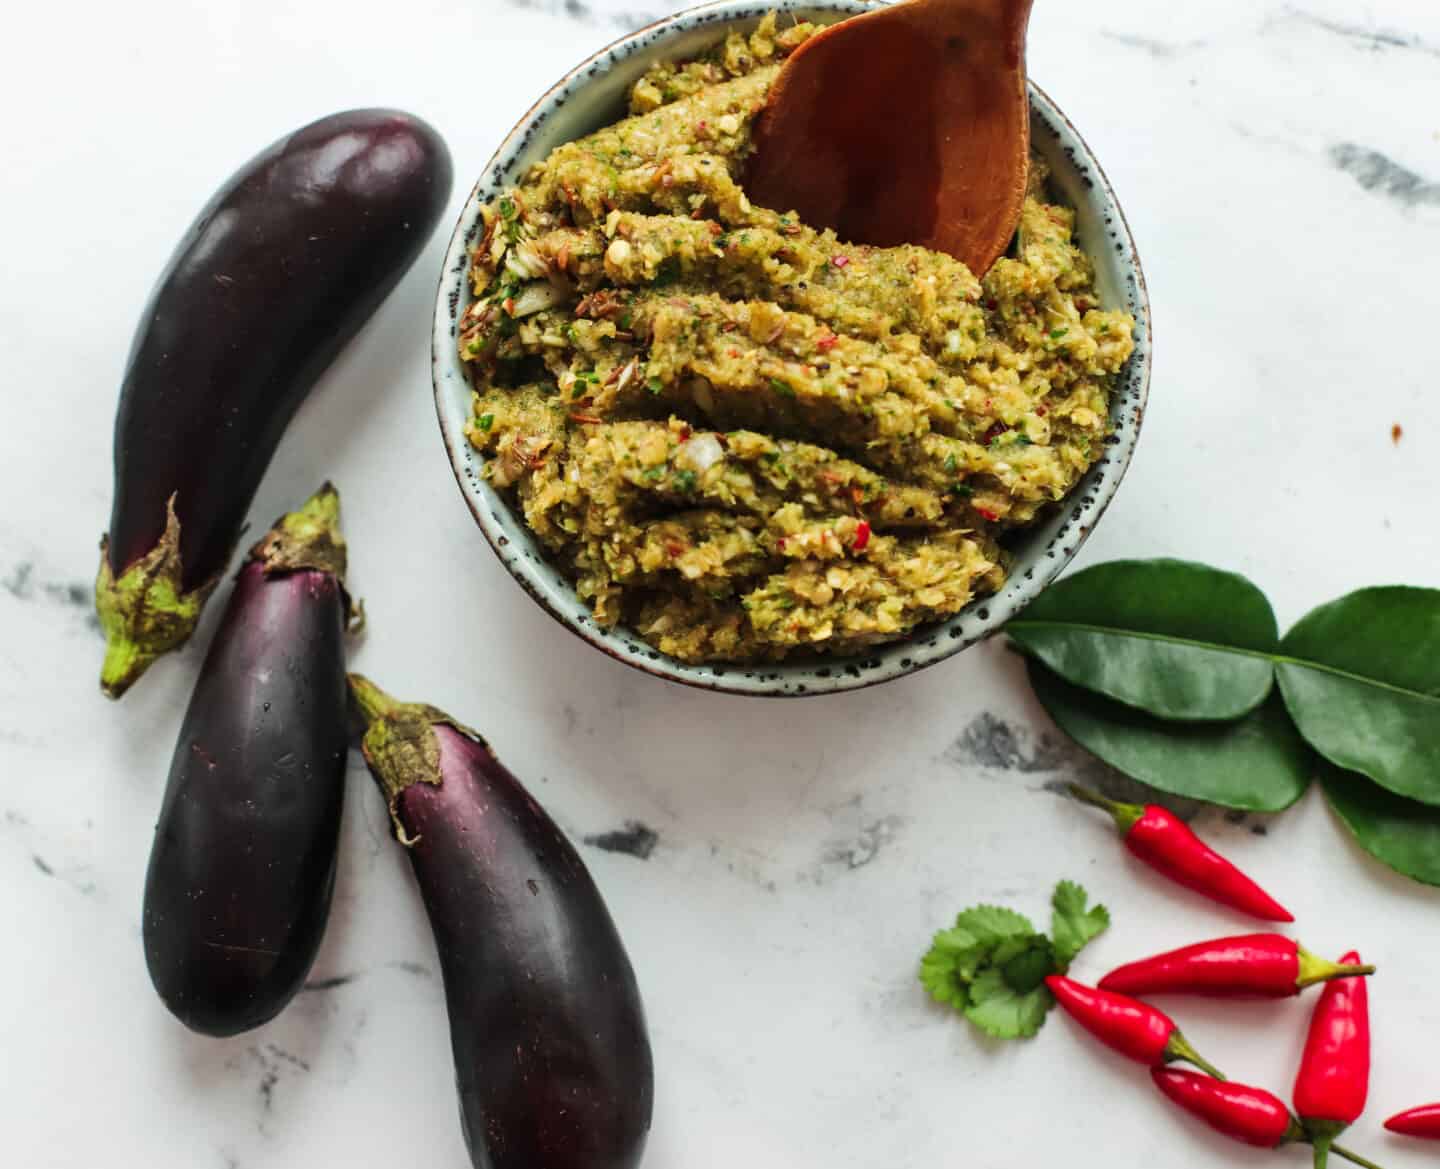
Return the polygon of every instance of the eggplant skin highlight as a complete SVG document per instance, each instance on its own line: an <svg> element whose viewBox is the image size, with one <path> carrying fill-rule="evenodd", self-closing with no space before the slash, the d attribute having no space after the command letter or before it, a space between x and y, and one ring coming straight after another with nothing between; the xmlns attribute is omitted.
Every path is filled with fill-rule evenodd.
<svg viewBox="0 0 1440 1169"><path fill-rule="evenodd" d="M298 511L284 517L255 548L242 569L195 687L176 746L153 843L144 893L142 932L148 972L160 997L178 1020L202 1034L228 1037L273 1019L301 987L322 941L334 885L348 743L344 645L350 603L343 585L346 551L338 529L338 496L328 484Z"/></svg>
<svg viewBox="0 0 1440 1169"><path fill-rule="evenodd" d="M157 657L185 642L235 549L257 486L288 423L321 374L382 302L424 248L449 199L453 167L443 139L423 121L400 111L365 108L318 120L277 141L239 169L202 210L170 258L141 316L124 375L115 422L113 507L96 583L96 608L108 643L100 684L109 697L120 697Z"/></svg>
<svg viewBox="0 0 1440 1169"><path fill-rule="evenodd" d="M653 1113L653 1062L639 989L627 954L602 897L571 843L478 734L433 707L397 702L360 675L351 675L351 693L367 725L361 749L387 801L398 838L407 848L436 941L445 990L463 1131L474 1169L632 1169L640 1163Z"/></svg>

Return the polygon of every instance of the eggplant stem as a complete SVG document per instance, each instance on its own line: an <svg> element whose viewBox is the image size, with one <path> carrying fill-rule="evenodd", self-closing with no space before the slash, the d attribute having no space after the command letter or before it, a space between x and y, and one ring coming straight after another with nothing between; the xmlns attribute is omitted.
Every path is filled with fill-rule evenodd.
<svg viewBox="0 0 1440 1169"><path fill-rule="evenodd" d="M363 675L352 672L348 677L351 694L366 723L367 727L387 717L394 717L400 713L405 704L399 702Z"/></svg>
<svg viewBox="0 0 1440 1169"><path fill-rule="evenodd" d="M183 591L183 567L180 554L180 526L175 507L176 497L173 493L167 502L165 529L154 547L116 576L110 562L108 539L102 537L100 566L95 585L95 609L107 642L100 687L109 698L120 698L158 657L184 643L193 633L204 605L218 581L218 576L188 592Z"/></svg>
<svg viewBox="0 0 1440 1169"><path fill-rule="evenodd" d="M443 782L437 725L447 725L489 751L482 737L437 708L424 704L400 702L362 675L352 673L348 679L352 697L366 725L361 744L362 752L373 777L386 799L397 839L408 847L419 841L404 827L399 810L400 795L411 786L420 782L438 786Z"/></svg>
<svg viewBox="0 0 1440 1169"><path fill-rule="evenodd" d="M339 494L328 481L298 509L279 518L263 538L250 550L250 559L260 562L267 576L307 570L332 574L342 586L347 566L347 548L339 527Z"/></svg>

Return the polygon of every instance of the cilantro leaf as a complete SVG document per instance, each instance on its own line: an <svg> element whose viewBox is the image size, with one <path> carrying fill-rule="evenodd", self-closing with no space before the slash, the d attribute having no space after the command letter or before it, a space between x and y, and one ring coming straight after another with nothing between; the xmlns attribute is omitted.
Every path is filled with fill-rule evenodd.
<svg viewBox="0 0 1440 1169"><path fill-rule="evenodd" d="M1088 908L1088 895L1080 885L1070 881L1061 881L1056 887L1052 899L1052 934L1054 941L1054 955L1060 974L1065 971L1084 946L1105 930L1110 924L1109 912L1103 904Z"/></svg>
<svg viewBox="0 0 1440 1169"><path fill-rule="evenodd" d="M1037 931L1029 919L1014 911L989 905L976 906L959 913L952 928L936 933L920 965L919 979L932 998L955 1009L988 1035L1001 1039L1028 1038L1038 1032L1055 1000L1043 983L1050 974L1063 973L1079 951L1110 924L1105 906L1090 907L1085 889L1073 882L1061 881L1052 895L1052 938Z"/></svg>
<svg viewBox="0 0 1440 1169"><path fill-rule="evenodd" d="M1025 992L1012 988L999 968L991 967L981 972L970 987L970 1001L964 1012L968 1020L986 1034L998 1039L1030 1038L1037 1034L1054 1002L1052 994L1041 984Z"/></svg>
<svg viewBox="0 0 1440 1169"><path fill-rule="evenodd" d="M1057 964L1055 950L1049 939L1037 934L1030 938L1002 944L992 957L992 966L1000 971L1007 986L1019 993L1028 993L1041 985L1046 977L1057 972Z"/></svg>
<svg viewBox="0 0 1440 1169"><path fill-rule="evenodd" d="M919 978L922 984L935 1001L954 1006L956 1010L963 1010L968 1003L968 988L989 948L980 943L974 935L962 929L957 928L939 932L935 935L930 949L921 961Z"/></svg>
<svg viewBox="0 0 1440 1169"><path fill-rule="evenodd" d="M1034 925L1023 915L1004 908L981 905L966 910L958 915L955 923L956 927L973 935L979 943L991 946L1007 939L1028 937L1037 934Z"/></svg>

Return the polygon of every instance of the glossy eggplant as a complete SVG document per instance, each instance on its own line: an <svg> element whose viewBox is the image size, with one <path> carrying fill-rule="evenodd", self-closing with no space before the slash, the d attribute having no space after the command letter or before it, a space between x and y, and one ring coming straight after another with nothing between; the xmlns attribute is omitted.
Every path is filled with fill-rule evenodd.
<svg viewBox="0 0 1440 1169"><path fill-rule="evenodd" d="M153 843L144 895L143 936L148 971L159 995L177 1018L196 1031L223 1037L256 1027L275 1016L302 985L322 938L333 890L348 743L347 702L343 640L350 609L343 583L346 552L338 530L338 496L328 484L300 510L283 518L254 549L242 570L196 684L176 747Z"/></svg>
<svg viewBox="0 0 1440 1169"><path fill-rule="evenodd" d="M436 940L447 1000L463 1131L474 1169L631 1169L639 1163L652 1119L654 1067L634 970L603 901L582 861L560 830L477 734L433 707L396 702L362 677L351 675L351 691L365 720L364 755L387 801L398 839L407 846Z"/></svg>
<svg viewBox="0 0 1440 1169"><path fill-rule="evenodd" d="M453 171L447 149L435 131L411 115L389 110L355 110L319 120L274 143L237 171L199 215L171 257L142 315L125 370L115 425L113 506L96 585L96 607L108 641L101 689L117 698L163 653L186 641L237 543L255 490L289 421L317 379L419 256L448 200Z"/></svg>

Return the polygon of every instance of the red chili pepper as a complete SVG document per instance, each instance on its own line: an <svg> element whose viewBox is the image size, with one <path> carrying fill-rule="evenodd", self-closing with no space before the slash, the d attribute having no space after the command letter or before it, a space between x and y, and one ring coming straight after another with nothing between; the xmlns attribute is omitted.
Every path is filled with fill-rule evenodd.
<svg viewBox="0 0 1440 1169"><path fill-rule="evenodd" d="M1315 1008L1293 1094L1294 1107L1315 1147L1315 1168L1323 1169L1335 1138L1361 1115L1367 1102L1371 1055L1367 981L1362 977L1348 977L1328 982ZM1341 958L1342 965L1359 967L1360 955L1352 951Z"/></svg>
<svg viewBox="0 0 1440 1169"><path fill-rule="evenodd" d="M1421 1106L1401 1112L1385 1121L1385 1128L1390 1131L1402 1135L1431 1140L1440 1140L1440 1103Z"/></svg>
<svg viewBox="0 0 1440 1169"><path fill-rule="evenodd" d="M974 510L984 519L989 522L997 522L1000 518L998 513L984 507L976 506Z"/></svg>
<svg viewBox="0 0 1440 1169"><path fill-rule="evenodd" d="M1158 1067L1151 1070L1152 1078L1157 1086L1168 1098L1224 1135L1257 1147L1272 1148L1304 1139L1303 1130L1280 1098L1260 1088L1221 1081L1193 1072Z"/></svg>
<svg viewBox="0 0 1440 1169"><path fill-rule="evenodd" d="M1224 1135L1253 1146L1274 1149L1293 1142L1308 1142L1310 1138L1297 1118L1293 1116L1279 1097L1261 1088L1217 1080L1194 1072L1155 1067L1150 1074L1160 1091L1175 1103ZM1380 1169L1374 1163L1343 1147L1331 1145L1329 1150L1364 1169Z"/></svg>
<svg viewBox="0 0 1440 1169"><path fill-rule="evenodd" d="M838 335L832 333L818 339L815 344L816 351L823 353L828 352L834 348L839 339Z"/></svg>
<svg viewBox="0 0 1440 1169"><path fill-rule="evenodd" d="M1154 1067L1179 1060L1191 1063L1222 1081L1223 1076L1199 1056L1168 1016L1156 1009L1134 999L1086 986L1067 977L1052 974L1044 980L1058 1003L1080 1024L1103 1043L1130 1059Z"/></svg>
<svg viewBox="0 0 1440 1169"><path fill-rule="evenodd" d="M1122 966L1104 977L1099 985L1104 989L1135 996L1162 993L1194 994L1215 997L1246 997L1277 998L1297 995L1302 989L1318 982L1373 973L1375 967L1356 964L1338 965L1310 954L1293 939L1272 932L1228 937L1194 944Z"/></svg>
<svg viewBox="0 0 1440 1169"><path fill-rule="evenodd" d="M869 543L871 532L870 524L862 519L857 525L852 547L855 552L863 551Z"/></svg>
<svg viewBox="0 0 1440 1169"><path fill-rule="evenodd" d="M1131 853L1175 882L1217 902L1265 921L1293 922L1294 916L1236 867L1202 842L1185 823L1161 806L1119 803L1072 783L1069 790L1077 799L1107 811L1114 819Z"/></svg>

